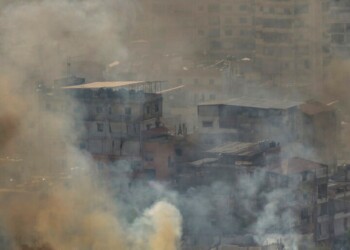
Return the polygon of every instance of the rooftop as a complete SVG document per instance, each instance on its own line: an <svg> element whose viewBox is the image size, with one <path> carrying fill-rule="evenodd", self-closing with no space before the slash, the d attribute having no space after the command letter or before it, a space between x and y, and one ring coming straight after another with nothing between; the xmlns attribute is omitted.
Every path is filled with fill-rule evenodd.
<svg viewBox="0 0 350 250"><path fill-rule="evenodd" d="M330 106L328 106L324 104L317 102L308 102L300 105L300 110L304 113L311 116L313 115L317 115L317 114L325 112L331 111L334 109Z"/></svg>
<svg viewBox="0 0 350 250"><path fill-rule="evenodd" d="M294 157L289 159L282 162L280 166L275 168L271 168L269 171L285 175L301 173L307 171L314 171L320 169L327 167L326 166L320 163L315 162L301 158L297 157Z"/></svg>
<svg viewBox="0 0 350 250"><path fill-rule="evenodd" d="M267 149L272 148L274 145L276 148L277 144L276 143L268 141L264 141L260 142L256 142L254 143L246 142L232 142L219 146L207 151L207 153L218 154L227 154L239 156L249 156L247 157L253 156L266 150Z"/></svg>
<svg viewBox="0 0 350 250"><path fill-rule="evenodd" d="M217 101L201 103L200 105L224 105L231 106L248 107L264 109L287 109L301 105L304 102L292 101L288 100L266 99L261 99L249 97L242 97L238 98L235 98L224 101Z"/></svg>
<svg viewBox="0 0 350 250"><path fill-rule="evenodd" d="M82 84L65 87L62 88L65 89L89 89L108 88L118 88L123 87L136 86L145 82L137 81L119 81L117 82L97 82Z"/></svg>
<svg viewBox="0 0 350 250"><path fill-rule="evenodd" d="M104 89L109 88L113 89L124 88L137 88L135 89L141 88L153 90L156 92L160 91L160 87L159 84L163 82L161 81L115 81L111 82L96 82L81 84L70 86L63 87L63 89Z"/></svg>

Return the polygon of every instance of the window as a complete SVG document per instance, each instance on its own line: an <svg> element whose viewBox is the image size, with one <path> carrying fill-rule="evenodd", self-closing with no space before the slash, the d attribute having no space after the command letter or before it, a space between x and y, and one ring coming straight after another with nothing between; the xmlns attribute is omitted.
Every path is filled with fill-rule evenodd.
<svg viewBox="0 0 350 250"><path fill-rule="evenodd" d="M202 124L202 126L206 128L209 127L213 127L213 122L211 121L203 121Z"/></svg>
<svg viewBox="0 0 350 250"><path fill-rule="evenodd" d="M321 199L327 197L327 184L322 184L318 185L318 198Z"/></svg>
<svg viewBox="0 0 350 250"><path fill-rule="evenodd" d="M309 60L304 60L304 66L306 69L310 69L310 64Z"/></svg>
<svg viewBox="0 0 350 250"><path fill-rule="evenodd" d="M288 8L284 8L284 14L291 15L292 13L291 9Z"/></svg>
<svg viewBox="0 0 350 250"><path fill-rule="evenodd" d="M220 17L218 16L212 16L214 17L209 17L208 23L210 24L208 25L220 25Z"/></svg>
<svg viewBox="0 0 350 250"><path fill-rule="evenodd" d="M210 43L211 47L211 49L221 49L222 47L222 45L220 41L211 41L211 45Z"/></svg>
<svg viewBox="0 0 350 250"><path fill-rule="evenodd" d="M103 110L102 107L98 106L96 108L96 113L102 113Z"/></svg>
<svg viewBox="0 0 350 250"><path fill-rule="evenodd" d="M97 123L97 131L99 132L103 132L104 128L104 124L102 123Z"/></svg>
<svg viewBox="0 0 350 250"><path fill-rule="evenodd" d="M176 156L182 156L183 153L181 148L176 148L175 150Z"/></svg>
<svg viewBox="0 0 350 250"><path fill-rule="evenodd" d="M300 215L302 220L307 220L308 222L309 218L309 215L308 208L305 208L301 210L301 214Z"/></svg>
<svg viewBox="0 0 350 250"><path fill-rule="evenodd" d="M150 114L150 107L148 106L146 106L146 114Z"/></svg>
<svg viewBox="0 0 350 250"><path fill-rule="evenodd" d="M129 107L125 107L125 115L131 115L132 113L132 109Z"/></svg>
<svg viewBox="0 0 350 250"><path fill-rule="evenodd" d="M209 29L209 33L208 36L211 37L220 37L220 29L211 29L210 31Z"/></svg>
<svg viewBox="0 0 350 250"><path fill-rule="evenodd" d="M333 33L344 33L344 24L342 23L333 23L332 25L331 23L330 31Z"/></svg>
<svg viewBox="0 0 350 250"><path fill-rule="evenodd" d="M338 44L343 44L345 42L345 38L343 34L336 34L332 35L332 42Z"/></svg>
<svg viewBox="0 0 350 250"><path fill-rule="evenodd" d="M220 10L220 5L218 4L209 4L208 7L208 12L219 12Z"/></svg>
<svg viewBox="0 0 350 250"><path fill-rule="evenodd" d="M159 112L159 104L157 102L155 105L155 112Z"/></svg>
<svg viewBox="0 0 350 250"><path fill-rule="evenodd" d="M295 8L295 14L303 14L308 12L309 10L309 5L307 4L299 4L301 5L297 5Z"/></svg>
<svg viewBox="0 0 350 250"><path fill-rule="evenodd" d="M228 36L232 36L233 32L232 34L232 30L228 29L226 30L225 31L225 35Z"/></svg>
<svg viewBox="0 0 350 250"><path fill-rule="evenodd" d="M154 155L152 153L148 152L146 152L144 157L145 161L151 162L149 161L154 161Z"/></svg>
<svg viewBox="0 0 350 250"><path fill-rule="evenodd" d="M246 11L247 10L247 6L245 5L240 5L240 8L239 6L240 11Z"/></svg>
<svg viewBox="0 0 350 250"><path fill-rule="evenodd" d="M226 22L224 23L228 25L232 24L232 18L230 17L226 17L224 22Z"/></svg>
<svg viewBox="0 0 350 250"><path fill-rule="evenodd" d="M108 112L111 116L112 112L112 108L110 106L108 109Z"/></svg>
<svg viewBox="0 0 350 250"><path fill-rule="evenodd" d="M322 216L327 214L328 212L328 203L322 203L321 205L320 203L319 212L319 216Z"/></svg>
<svg viewBox="0 0 350 250"><path fill-rule="evenodd" d="M232 11L233 7L232 9L232 5L225 5L227 6L223 6L223 8L224 10L230 12L228 11Z"/></svg>
<svg viewBox="0 0 350 250"><path fill-rule="evenodd" d="M151 124L147 124L146 126L147 130L150 130L152 126Z"/></svg>
<svg viewBox="0 0 350 250"><path fill-rule="evenodd" d="M247 18L244 18L242 16L239 20L241 24L246 24L247 22Z"/></svg>
<svg viewBox="0 0 350 250"><path fill-rule="evenodd" d="M81 142L79 146L80 148L81 149L86 149L86 144L82 142L82 144Z"/></svg>
<svg viewBox="0 0 350 250"><path fill-rule="evenodd" d="M303 172L302 175L302 180L303 182L307 181L307 177L308 173L307 172Z"/></svg>

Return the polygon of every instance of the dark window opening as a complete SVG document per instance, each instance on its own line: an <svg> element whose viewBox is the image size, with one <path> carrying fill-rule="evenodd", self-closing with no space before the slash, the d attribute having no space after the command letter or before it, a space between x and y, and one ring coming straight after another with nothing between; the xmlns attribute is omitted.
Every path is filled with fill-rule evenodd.
<svg viewBox="0 0 350 250"><path fill-rule="evenodd" d="M318 197L319 199L327 197L327 184L322 184L318 185Z"/></svg>
<svg viewBox="0 0 350 250"><path fill-rule="evenodd" d="M211 121L203 121L202 124L203 127L213 127L213 122Z"/></svg>
<svg viewBox="0 0 350 250"><path fill-rule="evenodd" d="M130 107L126 107L125 110L125 114L127 115L131 115L132 113L132 109Z"/></svg>
<svg viewBox="0 0 350 250"><path fill-rule="evenodd" d="M176 147L175 152L177 156L182 156L182 152L183 153L181 148L177 148Z"/></svg>
<svg viewBox="0 0 350 250"><path fill-rule="evenodd" d="M102 113L103 110L102 107L98 106L97 108L96 106L96 113Z"/></svg>
<svg viewBox="0 0 350 250"><path fill-rule="evenodd" d="M97 123L97 131L99 132L103 132L104 128L104 124L102 123Z"/></svg>

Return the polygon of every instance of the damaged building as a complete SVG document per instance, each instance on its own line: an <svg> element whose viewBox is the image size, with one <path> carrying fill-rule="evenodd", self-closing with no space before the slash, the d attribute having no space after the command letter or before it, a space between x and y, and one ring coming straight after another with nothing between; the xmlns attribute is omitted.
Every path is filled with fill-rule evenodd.
<svg viewBox="0 0 350 250"><path fill-rule="evenodd" d="M336 148L338 137L338 126L335 111L330 107L321 103L313 101L301 102L284 100L268 99L261 99L246 97L217 102L206 102L198 106L198 132L203 143L209 146L216 145L229 141L241 141L252 142L264 140L273 140L279 142L285 147L288 145L293 149L288 150L304 156L304 151L297 148L308 148L312 147L315 151L313 156L310 154L304 157L315 157L332 166L336 166Z"/></svg>

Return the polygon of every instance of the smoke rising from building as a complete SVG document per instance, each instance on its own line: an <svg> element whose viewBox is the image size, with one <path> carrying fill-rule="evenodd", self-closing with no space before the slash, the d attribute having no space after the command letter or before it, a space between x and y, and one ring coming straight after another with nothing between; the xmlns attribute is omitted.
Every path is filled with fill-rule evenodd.
<svg viewBox="0 0 350 250"><path fill-rule="evenodd" d="M292 184L284 189L265 191L266 173L258 173L241 178L237 183L231 183L216 181L207 186L193 187L182 193L173 191L165 185L153 182L132 183L129 177L132 170L127 162L112 166L116 177L111 186L103 181L91 156L77 147L78 139L85 132L83 127L77 128L75 122L87 111L72 98L64 96L64 104L51 111L46 110L39 94L46 85L50 86L54 79L72 75L71 69L76 59L83 62L92 60L102 65L127 58L129 53L124 44L129 25L140 10L135 1L117 0L95 1L63 0L35 0L7 3L0 11L0 31L2 35L0 46L0 167L6 166L11 162L15 167L2 172L1 179L6 180L8 189L0 189L0 201L7 206L0 207L0 249L71 249L174 250L181 249L181 242L186 242L182 235L189 235L194 245L211 245L218 235L231 234L255 235L255 241L261 244L282 240L287 249L297 249L299 239L291 226L296 222L292 210L284 208L290 205L295 188ZM260 90L260 95L271 96L270 92ZM188 50L191 46L182 45L178 47ZM340 81L347 81L345 75ZM343 95L346 91L334 93ZM171 45L178 43L173 39ZM233 200L241 203L234 205Z"/></svg>

